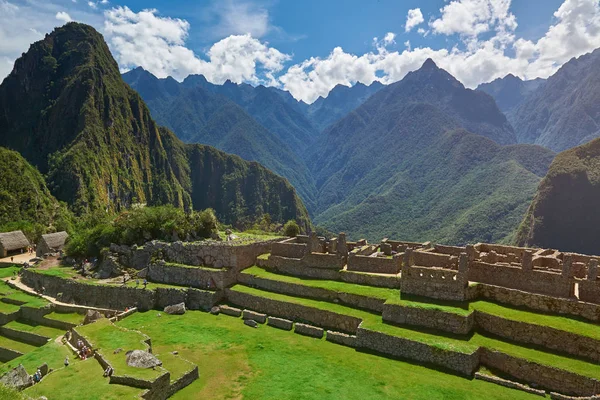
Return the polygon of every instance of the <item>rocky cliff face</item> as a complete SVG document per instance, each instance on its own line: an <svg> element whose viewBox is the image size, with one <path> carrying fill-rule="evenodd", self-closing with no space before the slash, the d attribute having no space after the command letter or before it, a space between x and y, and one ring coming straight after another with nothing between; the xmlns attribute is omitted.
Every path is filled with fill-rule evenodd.
<svg viewBox="0 0 600 400"><path fill-rule="evenodd" d="M517 242L521 245L543 247L590 254L598 254L600 250L600 215L597 211L600 194L600 138L589 143L558 154L545 177L541 182L525 218L518 231Z"/></svg>
<svg viewBox="0 0 600 400"><path fill-rule="evenodd" d="M204 149L203 161L226 166L221 174L215 174L209 186L194 179L194 167L198 159L188 157L193 151L187 148L169 131L157 125L139 95L123 82L118 67L101 35L90 26L70 22L32 45L28 52L16 61L14 69L0 86L0 145L16 150L47 176L47 183L53 195L69 204L78 213L96 210L119 210L135 203L166 204L187 208L200 204L204 207L218 208L216 202L207 199L222 199L225 194L233 205L250 204L234 213L221 206L221 219L232 223L239 218L254 218L278 200L285 211L277 215L283 218L308 222L306 211L287 182L259 165L250 165L237 158L212 149ZM252 168L261 173L252 174L245 171Z"/></svg>

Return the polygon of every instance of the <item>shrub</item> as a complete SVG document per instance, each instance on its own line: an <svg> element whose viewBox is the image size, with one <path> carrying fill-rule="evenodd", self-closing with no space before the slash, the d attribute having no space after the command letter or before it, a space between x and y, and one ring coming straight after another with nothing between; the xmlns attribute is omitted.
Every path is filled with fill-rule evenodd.
<svg viewBox="0 0 600 400"><path fill-rule="evenodd" d="M289 237L295 237L300 233L300 229L296 221L294 220L290 220L284 224L284 234Z"/></svg>

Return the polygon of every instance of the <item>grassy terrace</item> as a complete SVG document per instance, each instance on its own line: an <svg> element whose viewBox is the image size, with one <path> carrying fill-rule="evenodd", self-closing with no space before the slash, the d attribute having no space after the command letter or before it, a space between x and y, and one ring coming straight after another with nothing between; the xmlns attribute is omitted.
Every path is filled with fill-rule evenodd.
<svg viewBox="0 0 600 400"><path fill-rule="evenodd" d="M217 316L197 311L189 311L180 316L164 315L158 318L156 312L135 313L117 324L124 327L139 330L153 338L153 348L156 354L164 354L176 350L183 356L201 367L200 378L173 396L172 399L255 399L268 400L291 399L314 400L336 400L342 398L350 400L363 400L406 399L421 400L464 399L469 400L534 399L534 396L478 380L470 380L412 364L365 353L346 347L265 326L255 329L247 328L241 320L222 315Z"/></svg>
<svg viewBox="0 0 600 400"><path fill-rule="evenodd" d="M478 334L476 334L469 338L452 338L438 334L394 326L384 323L379 315L327 302L283 295L255 289L240 285L236 285L231 290L280 301L298 304L322 310L326 310L363 319L364 328L424 343L438 348L471 354L480 346L501 351L507 354L525 359L545 365L552 366L577 373L586 376L596 378L600 375L600 365L597 365L569 357L541 351Z"/></svg>
<svg viewBox="0 0 600 400"><path fill-rule="evenodd" d="M58 369L64 366L64 359L68 356L72 359L72 354L67 347L61 344L53 342L51 342L43 346L36 348L26 354L1 365L0 366L0 376L20 364L22 364L29 373L32 374L36 371L36 369L44 363L48 364L49 368Z"/></svg>
<svg viewBox="0 0 600 400"><path fill-rule="evenodd" d="M54 338L62 335L66 332L62 330L42 325L36 324L34 322L12 321L7 324L4 327L19 331L33 333L44 336L50 338Z"/></svg>
<svg viewBox="0 0 600 400"><path fill-rule="evenodd" d="M4 336L0 336L0 347L17 351L22 353L26 353L36 349L36 346L33 346L26 343L10 339Z"/></svg>
<svg viewBox="0 0 600 400"><path fill-rule="evenodd" d="M386 300L388 304L392 304L436 310L466 316L476 310L505 319L550 327L555 329L586 336L600 340L600 325L587 322L565 316L544 314L532 311L517 309L482 300L466 303L461 303L422 298L415 296L400 296L400 291L396 289L388 289L336 281L312 279L306 279L273 273L256 266L245 270L242 273L251 275L266 279L331 290L337 292L356 294Z"/></svg>
<svg viewBox="0 0 600 400"><path fill-rule="evenodd" d="M143 369L128 366L126 362L126 352L130 350L146 350L148 346L144 343L145 337L138 332L119 328L106 319L102 319L94 323L83 326L77 328L77 332L86 338L92 345L94 349L100 351L102 354L113 367L118 375L127 375L148 380L153 380L165 372L161 368L151 369ZM116 349L123 349L119 353L113 354Z"/></svg>
<svg viewBox="0 0 600 400"><path fill-rule="evenodd" d="M52 313L45 315L44 318L54 320L71 323L75 324L79 324L83 322L84 316L80 314L74 313L64 313L52 312Z"/></svg>

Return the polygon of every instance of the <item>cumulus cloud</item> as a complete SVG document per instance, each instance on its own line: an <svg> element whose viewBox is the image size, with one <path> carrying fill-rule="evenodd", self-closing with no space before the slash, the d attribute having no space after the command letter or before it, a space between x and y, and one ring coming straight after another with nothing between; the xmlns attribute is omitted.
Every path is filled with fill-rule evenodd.
<svg viewBox="0 0 600 400"><path fill-rule="evenodd" d="M56 13L55 18L60 21L66 23L72 21L72 19L68 13L61 11Z"/></svg>
<svg viewBox="0 0 600 400"><path fill-rule="evenodd" d="M427 58L431 58L441 67L448 71L468 87L472 88L481 83L512 73L526 79L549 76L569 59L586 53L600 47L600 2L596 0L565 0L554 14L554 21L543 37L536 41L516 38L514 32L517 26L516 18L510 11L510 0L455 0L448 3L441 9L439 18L431 20L429 24L432 33L439 35L457 35L459 40L453 47L437 49L426 47L411 48L407 41L405 51L388 51L381 41L374 44L374 50L361 55L350 54L337 47L325 58L314 57L290 67L279 81L297 98L310 103L320 96L324 96L337 84L351 85L356 82L369 84L376 80L386 83L392 83L401 79L409 72L420 67ZM420 28L419 32L425 37L428 32ZM483 41L480 37L483 33L489 33Z"/></svg>
<svg viewBox="0 0 600 400"><path fill-rule="evenodd" d="M207 10L205 14L205 19L209 25L205 31L209 35L214 38L222 38L231 35L241 35L248 34L256 38L260 38L267 34L272 28L269 22L269 13L267 9L259 4L241 0L219 0L213 2L211 6Z"/></svg>
<svg viewBox="0 0 600 400"><path fill-rule="evenodd" d="M285 62L291 57L247 34L229 36L213 45L207 52L208 61L201 59L185 46L190 26L186 20L159 16L157 10L146 10L136 13L126 7L117 7L105 12L105 20L104 30L114 54L121 67L126 69L140 65L159 77L171 76L180 80L191 74L203 74L212 83L222 83L228 79L234 82L249 82L254 84L263 83L272 85L276 84L275 74L281 71ZM262 76L258 76L259 69Z"/></svg>
<svg viewBox="0 0 600 400"><path fill-rule="evenodd" d="M424 22L424 18L420 8L416 8L414 9L410 9L407 14L406 22L405 27L405 31L408 32L412 30L415 27Z"/></svg>

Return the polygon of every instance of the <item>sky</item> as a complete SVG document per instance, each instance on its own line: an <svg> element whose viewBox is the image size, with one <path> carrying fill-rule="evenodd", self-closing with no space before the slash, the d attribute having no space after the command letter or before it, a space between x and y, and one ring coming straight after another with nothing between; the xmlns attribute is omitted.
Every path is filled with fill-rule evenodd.
<svg viewBox="0 0 600 400"><path fill-rule="evenodd" d="M171 76L180 81L190 74L203 74L211 82L221 84L227 80L278 87L289 91L295 98L309 103L326 94L337 84L350 85L360 82L368 85L377 80L388 85L399 80L430 58L470 88L511 73L525 79L550 76L568 60L600 47L600 0L273 0L0 0L0 79L9 74L15 61L33 42L41 39L55 27L74 21L90 24L103 34L122 71L141 66L160 78Z"/></svg>

